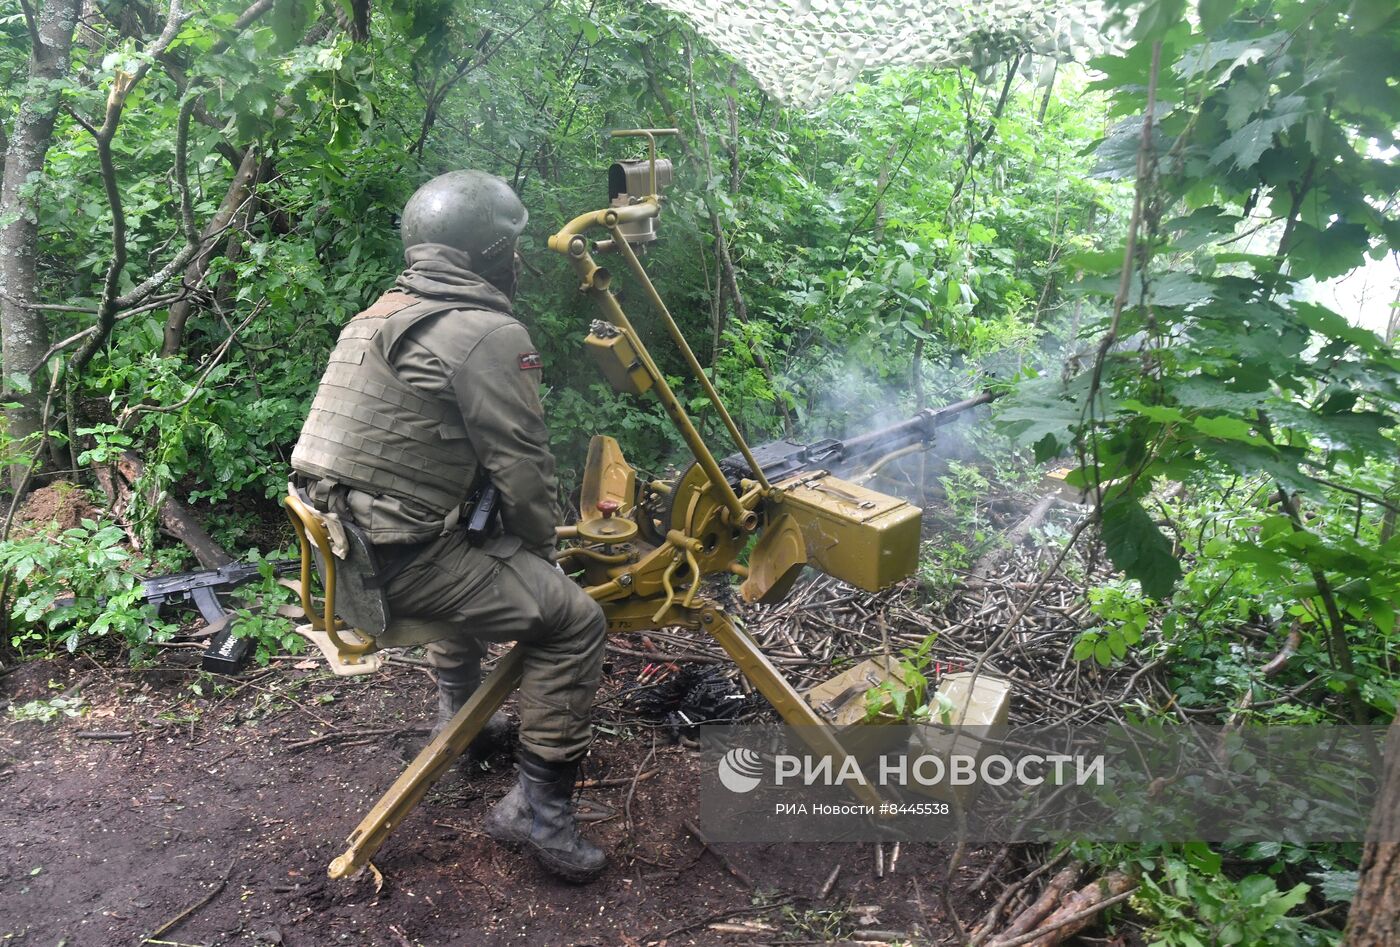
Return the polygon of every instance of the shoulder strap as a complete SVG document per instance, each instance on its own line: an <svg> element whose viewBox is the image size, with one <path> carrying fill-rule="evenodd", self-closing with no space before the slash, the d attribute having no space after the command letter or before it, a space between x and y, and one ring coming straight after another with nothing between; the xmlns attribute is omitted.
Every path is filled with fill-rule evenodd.
<svg viewBox="0 0 1400 947"><path fill-rule="evenodd" d="M385 319L416 304L419 300L412 296L397 289L386 292L374 303L366 309L354 316L351 321L374 319Z"/></svg>

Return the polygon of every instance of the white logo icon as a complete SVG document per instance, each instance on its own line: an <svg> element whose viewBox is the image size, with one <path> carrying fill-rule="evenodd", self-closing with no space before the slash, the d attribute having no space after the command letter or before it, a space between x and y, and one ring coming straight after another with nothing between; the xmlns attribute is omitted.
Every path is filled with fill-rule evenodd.
<svg viewBox="0 0 1400 947"><path fill-rule="evenodd" d="M718 765L718 774L721 784L730 791L736 793L747 793L756 788L760 783L759 775L762 771L762 761L758 753L750 749L736 748L728 751L721 759Z"/></svg>

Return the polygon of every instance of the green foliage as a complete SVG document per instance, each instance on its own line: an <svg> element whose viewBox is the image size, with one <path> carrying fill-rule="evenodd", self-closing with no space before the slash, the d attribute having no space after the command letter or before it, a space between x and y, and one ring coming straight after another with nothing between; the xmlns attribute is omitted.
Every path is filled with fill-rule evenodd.
<svg viewBox="0 0 1400 947"><path fill-rule="evenodd" d="M113 635L134 648L168 637L173 629L157 620L153 610L143 602L144 594L136 571L141 562L121 546L126 536L117 525L84 519L80 525L53 535L38 533L0 543L0 570L10 576L12 593L10 646L22 654L41 652L61 643L70 652L89 639Z"/></svg>
<svg viewBox="0 0 1400 947"><path fill-rule="evenodd" d="M7 710L11 719L17 722L28 722L50 723L62 717L80 717L85 711L85 699L80 696L72 697L60 696L48 699L37 699L29 701L22 705L12 706Z"/></svg>
<svg viewBox="0 0 1400 947"><path fill-rule="evenodd" d="M896 662L898 673L865 692L865 715L868 720L894 721L911 723L935 720L946 721L952 705L942 695L929 693L928 675L931 649L937 637L935 633L927 636L917 648L901 649Z"/></svg>
<svg viewBox="0 0 1400 947"><path fill-rule="evenodd" d="M1171 543L1157 528L1139 502L1130 497L1118 496L1104 502L1101 508L1102 540L1110 558L1119 569L1141 581L1144 593L1153 597L1166 597L1182 572L1174 557Z"/></svg>
<svg viewBox="0 0 1400 947"><path fill-rule="evenodd" d="M1213 847L1201 841L1182 844L1135 846L1071 844L1076 857L1106 870L1133 871L1140 882L1129 902L1135 912L1148 922L1144 942L1155 947L1214 947L1218 945L1334 945L1341 942L1341 932L1314 922L1309 915L1319 910L1318 900L1333 903L1349 901L1354 892L1356 872L1338 867L1340 862L1355 859L1357 851L1339 852L1336 846L1297 847L1283 842L1263 842L1240 846ZM1309 863L1323 867L1306 875L1309 881L1299 881L1299 870Z"/></svg>
<svg viewBox="0 0 1400 947"><path fill-rule="evenodd" d="M1001 415L1015 435L1045 456L1073 447L1086 459L1080 483L1125 483L1107 492L1101 511L1104 538L1113 562L1162 599L1180 577L1167 541L1142 505L1146 484L1202 469L1269 478L1307 503L1329 505L1329 482L1348 482L1368 463L1393 465L1398 449L1392 432L1400 418L1400 358L1381 339L1311 300L1310 281L1332 278L1389 249L1400 230L1381 209L1398 183L1393 164L1378 157L1392 143L1399 104L1377 86L1372 64L1400 53L1400 16L1351 18L1344 10L1301 3L1274 3L1186 23L1181 5L1152 4L1138 46L1096 64L1120 124L1100 145L1098 174L1118 179L1135 177L1151 42L1161 42L1163 63L1156 79L1152 179L1146 183L1136 275L1114 330L1119 343L1095 366L1066 381L1046 377L1026 384ZM1269 529L1253 553L1255 566L1302 587L1313 572L1332 576L1348 615L1394 597L1395 548L1382 543L1328 541L1280 522ZM1120 250L1075 258L1089 274L1082 292L1108 302L1117 292L1124 253ZM1263 229L1274 252L1241 253L1239 240ZM1318 593L1299 588L1310 612L1322 608Z"/></svg>
<svg viewBox="0 0 1400 947"><path fill-rule="evenodd" d="M1134 594L1132 590L1116 582L1091 589L1089 595L1092 613L1101 622L1100 626L1085 630L1076 638L1072 651L1075 660L1086 660L1092 657L1099 664L1106 667L1125 656L1129 647L1140 644L1151 618L1149 611L1151 603Z"/></svg>
<svg viewBox="0 0 1400 947"><path fill-rule="evenodd" d="M305 647L305 639L296 632L291 621L274 613L277 605L292 600L292 593L279 583L273 562L254 551L247 558L259 567L260 581L246 583L234 591L233 596L242 604L232 609L235 616L230 628L237 637L251 639L255 644L254 659L260 666L266 666L274 654L301 654Z"/></svg>
<svg viewBox="0 0 1400 947"><path fill-rule="evenodd" d="M1043 320L1061 303L1065 250L1086 242L1072 233L1110 189L1085 177L1092 119L1060 102L1038 116L1036 89L1012 95L975 167L964 162L973 119L988 119L1001 77L982 83L971 74L895 72L810 116L779 107L663 13L610 2L595 6L396 2L374 10L371 36L356 44L314 5L287 0L229 41L242 5L221 0L191 17L171 49L180 82L157 66L128 101L115 145L129 256L123 291L180 245L178 197L172 188L173 131L181 103L196 94L202 107L188 139L193 209L201 226L218 212L245 148L261 149L252 195L213 245L177 355L160 355L169 310L159 305L123 318L84 378L80 399L110 405L78 425L83 463L130 448L148 463L147 495L196 502L273 496L283 488L288 454L329 348L346 319L387 287L400 262L395 216L417 183L442 170L473 165L501 174L521 190L532 212L523 250L529 263L518 306L544 356L556 449L570 490L592 432L613 432L636 464L659 471L679 459L679 445L660 410L607 392L577 348L591 314L544 239L564 220L601 202L605 159L595 130L626 123L657 124L671 107L693 143L707 136L710 156L672 146L679 176L648 265L744 430L756 440L782 433L784 414L814 436L904 414L918 405L947 400L1000 359L1020 360L1040 342ZM95 303L112 251L92 137L63 113L39 188L43 296L82 307ZM104 59L79 46L75 72L93 77L64 87L76 113L98 115L116 71L130 68L142 43L115 35ZM718 289L716 225L732 254L747 318ZM53 313L55 338L88 327L89 315ZM700 400L690 405L707 431L725 442L712 412ZM150 506L134 511L143 539L156 539ZM665 371L682 374L670 346L656 347ZM0 69L22 70L23 60L7 52ZM738 136L725 132L731 106ZM0 113L16 105L7 90Z"/></svg>
<svg viewBox="0 0 1400 947"><path fill-rule="evenodd" d="M1140 187L1140 230L1126 295L1119 297L1124 247L1074 256L1087 275L1079 290L1096 315L1086 328L1108 338L1062 374L1030 372L999 415L1009 433L1043 459L1074 452L1080 467L1070 481L1097 494L1101 537L1111 559L1135 584L1099 587L1090 594L1096 623L1077 636L1072 656L1108 665L1139 649L1164 668L1174 704L1196 712L1286 724L1393 718L1397 700L1394 605L1400 562L1394 531L1400 415L1400 360L1392 344L1321 305L1315 286L1393 250L1400 233L1390 209L1397 181L1393 163L1379 157L1394 147L1400 101L1379 83L1378 63L1400 55L1400 19L1397 12L1285 2L1241 6L1203 3L1190 21L1181 3L1152 3L1135 19L1134 46L1097 64L1117 124L1097 147L1097 175ZM1153 922L1151 942L1172 945L1336 943L1337 932L1299 919L1328 900L1347 899L1357 853L1276 845L1231 850L1229 865L1203 845L1172 848L1141 864L1147 873L1133 906ZM1136 180L1153 43L1161 43L1148 179Z"/></svg>
<svg viewBox="0 0 1400 947"><path fill-rule="evenodd" d="M1382 720L1393 716L1400 689L1393 669L1395 645L1391 604L1348 606L1345 637L1352 665L1349 671L1335 661L1327 617L1313 610L1318 587L1296 563L1280 564L1270 552L1275 544L1298 541L1286 518L1270 513L1267 498L1275 487L1267 478L1233 478L1217 493L1214 481L1198 474L1173 507L1156 507L1172 528L1185 570L1170 600L1160 604L1135 593L1132 586L1106 585L1091 590L1090 597L1099 624L1081 634L1075 644L1075 658L1116 658L1141 640L1154 656L1163 657L1177 702L1189 708L1235 705L1250 691L1259 704L1246 712L1262 721L1312 723L1350 718L1350 709L1336 699L1354 682L1364 703ZM1365 549L1358 539L1384 527L1377 521L1358 531L1355 505L1337 497L1311 521L1308 548ZM1284 648L1295 628L1299 636L1291 657L1267 680L1257 670ZM1278 700L1279 695L1311 683L1319 687L1305 704ZM1339 586L1332 591L1343 604L1370 593L1367 588ZM1388 566L1377 564L1372 572L1383 577ZM1104 644L1121 635L1121 644Z"/></svg>
<svg viewBox="0 0 1400 947"><path fill-rule="evenodd" d="M1340 936L1307 925L1289 914L1304 901L1310 887L1302 882L1282 891L1274 878L1256 873L1234 880L1220 873L1221 858L1205 846L1188 846L1186 852L1161 856L1132 899L1133 906L1153 922L1151 944L1166 947L1202 947L1236 945L1252 947L1286 947L1303 944L1332 944L1340 942Z"/></svg>
<svg viewBox="0 0 1400 947"><path fill-rule="evenodd" d="M305 639L295 631L291 622L287 619L269 614L260 602L256 611L251 608L241 607L233 610L236 617L231 627L236 637L252 639L255 644L254 659L260 666L266 666L274 654L284 653L299 654L305 649Z"/></svg>

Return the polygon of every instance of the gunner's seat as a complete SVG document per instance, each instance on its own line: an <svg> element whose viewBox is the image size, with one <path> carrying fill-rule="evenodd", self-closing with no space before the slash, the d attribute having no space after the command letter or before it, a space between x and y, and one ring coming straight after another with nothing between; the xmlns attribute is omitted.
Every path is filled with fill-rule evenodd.
<svg viewBox="0 0 1400 947"><path fill-rule="evenodd" d="M295 630L316 646L335 675L350 676L372 673L381 667L385 658L381 648L417 646L450 636L453 626L440 620L392 616L372 545L357 526L316 510L304 496L292 487L282 502L299 540L301 562L299 593L307 620ZM322 592L319 601L313 594L313 573L317 576Z"/></svg>

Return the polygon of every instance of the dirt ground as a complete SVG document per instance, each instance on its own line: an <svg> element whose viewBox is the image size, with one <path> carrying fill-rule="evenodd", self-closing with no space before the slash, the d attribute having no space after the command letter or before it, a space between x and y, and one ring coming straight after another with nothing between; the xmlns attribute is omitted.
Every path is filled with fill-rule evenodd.
<svg viewBox="0 0 1400 947"><path fill-rule="evenodd" d="M88 500L86 491L71 482L57 481L32 492L26 499L17 519L16 536L44 528L59 531L77 527L84 518L98 518L101 514Z"/></svg>
<svg viewBox="0 0 1400 947"><path fill-rule="evenodd" d="M173 945L505 945L669 945L861 942L953 943L940 898L947 853L934 846L905 846L894 869L877 878L873 845L725 846L720 851L737 875L682 826L695 807L697 756L659 738L654 775L633 783L656 732L622 716L600 733L583 776L604 783L582 790L581 812L593 820L587 831L613 855L608 873L592 886L575 887L553 880L526 858L502 849L479 831L483 815L514 778L504 758L490 771L446 777L376 856L382 887L369 875L331 882L324 871L364 812L395 777L430 713L433 687L423 667L395 664L368 678L336 679L310 661L284 660L236 679L200 677L197 650L165 650L157 667L138 670L81 657L31 662L0 677L0 705L81 696L83 714L47 722L0 719L0 946L87 947L149 943ZM961 918L978 917L994 892L969 890L987 861L975 852L961 866L952 899ZM605 689L634 679L642 664L620 657L610 664ZM838 863L841 873L825 898L817 896Z"/></svg>

